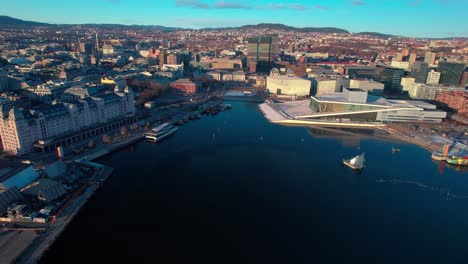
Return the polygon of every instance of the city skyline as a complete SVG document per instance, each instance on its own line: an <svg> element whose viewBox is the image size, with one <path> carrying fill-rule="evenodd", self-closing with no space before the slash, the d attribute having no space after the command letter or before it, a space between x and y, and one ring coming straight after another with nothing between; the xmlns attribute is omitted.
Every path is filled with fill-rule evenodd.
<svg viewBox="0 0 468 264"><path fill-rule="evenodd" d="M426 37L430 38L451 37L468 37L468 30L464 25L462 18L465 10L468 9L468 2L463 0L416 0L412 1L398 0L394 1L386 0L342 0L336 1L324 0L311 2L303 0L281 1L264 0L251 3L246 1L200 0L169 0L165 1L143 0L139 1L119 0L106 0L73 2L69 1L42 1L24 0L21 6L14 1L3 4L6 15L25 20L59 24L82 24L91 23L139 25L157 25L186 28L227 27L263 23L281 23L289 26L300 27L335 27L347 30L351 32L375 32L412 37ZM428 16L438 23L428 24ZM74 15L70 16L71 8Z"/></svg>

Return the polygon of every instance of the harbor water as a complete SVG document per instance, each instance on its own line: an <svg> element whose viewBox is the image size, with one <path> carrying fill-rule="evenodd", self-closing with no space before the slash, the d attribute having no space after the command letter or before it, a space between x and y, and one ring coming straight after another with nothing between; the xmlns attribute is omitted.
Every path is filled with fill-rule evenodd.
<svg viewBox="0 0 468 264"><path fill-rule="evenodd" d="M97 193L93 196L42 259L42 263L93 263L100 261L167 263L457 263L467 263L468 256L468 174L451 167L440 168L439 163L432 161L430 153L417 146L394 141L381 140L371 136L335 133L331 131L281 126L268 123L254 103L233 102L230 110L182 125L175 135L158 144L141 142L95 161L114 168L114 173ZM351 158L365 151L366 167L358 174L343 164L341 160ZM392 154L392 147L401 150Z"/></svg>

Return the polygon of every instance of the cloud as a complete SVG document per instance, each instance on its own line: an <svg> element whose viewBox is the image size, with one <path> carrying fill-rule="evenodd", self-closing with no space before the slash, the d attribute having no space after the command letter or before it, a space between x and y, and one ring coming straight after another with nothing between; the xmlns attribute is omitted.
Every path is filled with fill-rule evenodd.
<svg viewBox="0 0 468 264"><path fill-rule="evenodd" d="M205 2L201 0L176 0L176 6L181 7L187 7L205 9L241 9L248 10L252 9L259 10L296 10L303 11L307 9L307 7L301 4L297 3L286 4L284 3L269 3L271 4L257 6L253 4L249 4L241 0L221 0L216 3L212 5ZM316 9L317 8L324 10L328 10L328 8L320 5L316 5ZM119 0L108 0L111 1L121 1Z"/></svg>
<svg viewBox="0 0 468 264"><path fill-rule="evenodd" d="M252 9L252 7L246 4L239 2L219 1L216 5L215 3L215 8L224 9Z"/></svg>
<svg viewBox="0 0 468 264"><path fill-rule="evenodd" d="M283 10L287 9L292 10L298 10L302 11L306 9L306 8L304 5L300 4L281 4L283 3L276 4L270 3L265 7L261 7L258 9L274 9Z"/></svg>
<svg viewBox="0 0 468 264"><path fill-rule="evenodd" d="M209 9L210 7L211 6L199 0L176 0L176 6L183 7L188 7L204 9Z"/></svg>
<svg viewBox="0 0 468 264"><path fill-rule="evenodd" d="M324 10L326 10L324 11L331 9L327 6L321 5L320 4L316 4L314 7L317 9Z"/></svg>
<svg viewBox="0 0 468 264"><path fill-rule="evenodd" d="M362 6L366 4L364 1L358 0L354 0L353 2L352 0L352 5L357 6Z"/></svg>

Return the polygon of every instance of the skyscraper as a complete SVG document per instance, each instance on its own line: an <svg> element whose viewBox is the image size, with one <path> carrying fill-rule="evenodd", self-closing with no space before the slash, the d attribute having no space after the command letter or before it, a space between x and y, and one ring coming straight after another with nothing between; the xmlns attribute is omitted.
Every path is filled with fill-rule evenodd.
<svg viewBox="0 0 468 264"><path fill-rule="evenodd" d="M461 63L441 62L440 62L438 66L438 71L441 72L441 76L440 83L446 85L459 85L462 77L463 72L465 68L465 65Z"/></svg>
<svg viewBox="0 0 468 264"><path fill-rule="evenodd" d="M411 53L409 57L409 60L410 64L414 63L416 61L417 55L416 53Z"/></svg>
<svg viewBox="0 0 468 264"><path fill-rule="evenodd" d="M426 83L429 84L439 84L441 73L433 70L431 70L428 74Z"/></svg>
<svg viewBox="0 0 468 264"><path fill-rule="evenodd" d="M424 61L429 64L431 65L435 64L436 57L436 53L432 52L426 52L425 56L425 60Z"/></svg>
<svg viewBox="0 0 468 264"><path fill-rule="evenodd" d="M462 78L460 84L462 86L468 86L468 68L466 68L462 75Z"/></svg>
<svg viewBox="0 0 468 264"><path fill-rule="evenodd" d="M426 82L428 73L430 70L428 63L424 62L416 62L411 65L411 75L415 78L415 82L418 83L424 83Z"/></svg>
<svg viewBox="0 0 468 264"><path fill-rule="evenodd" d="M247 58L248 58L248 64L255 63L260 66L262 64L267 64L267 72L271 69L271 62L276 60L279 55L279 39L278 35L267 35L265 36L261 36L249 38L247 46L248 52Z"/></svg>
<svg viewBox="0 0 468 264"><path fill-rule="evenodd" d="M405 71L403 69L395 68L391 67L377 66L376 71L380 82L384 83L384 93L387 94L400 94L402 90L401 84L401 80L404 75Z"/></svg>

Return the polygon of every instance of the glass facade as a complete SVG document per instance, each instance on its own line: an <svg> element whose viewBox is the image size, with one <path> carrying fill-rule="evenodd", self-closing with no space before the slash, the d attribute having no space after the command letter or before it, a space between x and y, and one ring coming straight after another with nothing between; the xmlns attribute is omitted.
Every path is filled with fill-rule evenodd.
<svg viewBox="0 0 468 264"><path fill-rule="evenodd" d="M438 71L442 73L441 74L440 84L451 85L459 85L462 77L463 72L465 68L465 65L460 63L440 62L438 66Z"/></svg>

